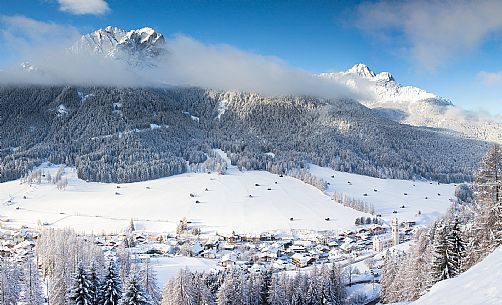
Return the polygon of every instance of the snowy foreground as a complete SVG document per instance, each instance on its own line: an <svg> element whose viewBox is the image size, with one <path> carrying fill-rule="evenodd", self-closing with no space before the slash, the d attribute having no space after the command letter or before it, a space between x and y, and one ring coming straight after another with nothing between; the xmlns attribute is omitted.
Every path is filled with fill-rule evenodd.
<svg viewBox="0 0 502 305"><path fill-rule="evenodd" d="M395 214L401 219L415 219L422 223L428 222L446 210L454 193L454 185L374 178L358 175L338 172L313 166L311 172L331 183L326 194L311 186L291 177L283 177L262 171L252 171L240 172L234 169L225 175L197 173L184 174L156 180L118 185L88 182L78 179L74 169L66 167L64 177L69 181L65 191L58 190L56 185L44 181L40 184L29 185L18 180L0 184L0 216L8 219L12 226L22 226L35 227L40 224L59 228L70 227L80 231L99 233L105 232L110 233L121 232L133 217L137 229L155 232L173 232L178 222L185 217L195 225L200 226L203 232L261 232L275 230L305 229L312 230L341 230L353 227L355 218L369 215L342 206L331 199L329 194L335 190L374 204L377 213L388 219ZM45 167L42 171L55 173L57 167ZM423 215L415 217L419 209ZM404 204L406 208L399 208Z"/></svg>
<svg viewBox="0 0 502 305"><path fill-rule="evenodd" d="M418 300L410 304L413 305L447 305L451 304L464 305L477 305L502 304L502 290L500 286L502 279L502 248L498 248L483 260L456 278L449 279L439 282L433 286L429 292Z"/></svg>

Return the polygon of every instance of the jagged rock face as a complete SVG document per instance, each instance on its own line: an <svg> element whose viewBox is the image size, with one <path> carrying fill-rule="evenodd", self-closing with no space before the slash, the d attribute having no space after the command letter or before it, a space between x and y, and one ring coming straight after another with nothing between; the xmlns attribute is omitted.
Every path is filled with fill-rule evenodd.
<svg viewBox="0 0 502 305"><path fill-rule="evenodd" d="M165 46L165 39L163 35L148 27L136 30L126 31L116 27L109 26L105 28L97 30L94 32L84 35L71 47L71 51L77 54L81 54L102 55L110 58L124 60L128 63L134 66L156 66L156 62L160 56L166 53Z"/></svg>

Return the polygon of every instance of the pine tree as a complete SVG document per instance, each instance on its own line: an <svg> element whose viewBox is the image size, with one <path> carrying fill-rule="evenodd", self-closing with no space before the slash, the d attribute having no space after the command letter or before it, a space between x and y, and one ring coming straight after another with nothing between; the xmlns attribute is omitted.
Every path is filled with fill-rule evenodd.
<svg viewBox="0 0 502 305"><path fill-rule="evenodd" d="M96 268L94 262L91 266L91 268L89 276L90 284L91 284L90 289L93 300L93 305L99 305L102 303L100 287L101 285L100 280L98 276Z"/></svg>
<svg viewBox="0 0 502 305"><path fill-rule="evenodd" d="M132 275L129 280L124 294L122 298L122 305L153 305L149 297L142 287L141 282L136 275Z"/></svg>
<svg viewBox="0 0 502 305"><path fill-rule="evenodd" d="M242 296L241 289L243 284L240 280L241 275L241 271L235 268L228 271L225 275L224 280L217 294L217 301L218 305L226 305L241 304Z"/></svg>
<svg viewBox="0 0 502 305"><path fill-rule="evenodd" d="M135 227L133 219L131 217L129 225L126 231L126 232L130 234L135 231Z"/></svg>
<svg viewBox="0 0 502 305"><path fill-rule="evenodd" d="M449 259L448 246L446 236L446 227L443 222L439 221L436 225L434 234L433 253L433 258L431 274L432 284L433 284L439 281L453 277L453 274L449 264Z"/></svg>
<svg viewBox="0 0 502 305"><path fill-rule="evenodd" d="M382 299L385 303L393 303L399 300L397 287L400 283L397 278L400 269L400 265L399 256L387 250L384 258L384 262L382 275L381 279L382 291L381 295Z"/></svg>
<svg viewBox="0 0 502 305"><path fill-rule="evenodd" d="M343 282L343 273L340 267L336 264L332 264L330 269L323 272L325 272L323 276L324 280L323 289L323 293L324 297L328 304L335 305L342 304L343 300L345 297L345 286Z"/></svg>
<svg viewBox="0 0 502 305"><path fill-rule="evenodd" d="M465 246L461 236L461 233L459 227L459 223L457 218L455 218L453 224L450 228L447 233L447 254L448 262L447 260L448 267L451 277L454 277L460 274L463 270L463 262L465 258Z"/></svg>
<svg viewBox="0 0 502 305"><path fill-rule="evenodd" d="M195 279L194 277L195 283L195 287L197 287L197 304L210 305L216 305L216 303L215 298L210 289L206 284L201 277L196 277Z"/></svg>
<svg viewBox="0 0 502 305"><path fill-rule="evenodd" d="M75 305L92 305L94 300L93 301L93 296L92 285L89 279L89 277L83 266L79 266L74 276L73 282L68 298L70 304Z"/></svg>
<svg viewBox="0 0 502 305"><path fill-rule="evenodd" d="M114 262L110 262L102 284L100 289L100 293L102 298L102 305L118 305L121 297L121 280L119 274L117 270Z"/></svg>

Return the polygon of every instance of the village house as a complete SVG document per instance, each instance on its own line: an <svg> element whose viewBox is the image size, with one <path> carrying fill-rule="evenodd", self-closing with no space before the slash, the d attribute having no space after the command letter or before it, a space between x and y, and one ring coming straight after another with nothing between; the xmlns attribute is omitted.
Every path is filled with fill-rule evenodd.
<svg viewBox="0 0 502 305"><path fill-rule="evenodd" d="M315 259L308 255L307 255L300 253L296 253L291 257L292 259L293 264L300 268L306 267L311 264L315 261Z"/></svg>
<svg viewBox="0 0 502 305"><path fill-rule="evenodd" d="M223 256L220 261L220 265L226 268L231 267L236 265L237 259L236 255L232 253L228 253Z"/></svg>
<svg viewBox="0 0 502 305"><path fill-rule="evenodd" d="M234 243L241 242L242 240L240 235L235 234L235 232L231 232L233 233L219 233L217 234L220 238L221 239L227 243Z"/></svg>

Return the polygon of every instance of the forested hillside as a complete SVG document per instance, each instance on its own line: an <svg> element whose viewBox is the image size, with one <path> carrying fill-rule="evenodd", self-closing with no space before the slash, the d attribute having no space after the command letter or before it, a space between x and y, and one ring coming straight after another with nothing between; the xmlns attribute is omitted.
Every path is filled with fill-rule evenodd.
<svg viewBox="0 0 502 305"><path fill-rule="evenodd" d="M328 100L305 97L266 97L251 93L213 91L194 88L146 89L116 88L32 87L5 87L0 89L0 181L8 181L25 175L36 165L47 160L53 163L63 163L77 167L79 177L91 181L114 182L130 182L157 178L186 172L189 164L202 163L212 156L212 149L219 148L229 153L232 162L247 169L265 169L277 173L304 166L309 163L332 167L339 170L387 178L428 178L446 182L470 180L475 165L486 148L486 143L445 134L440 131L399 124L376 115L373 111L352 100Z"/></svg>

